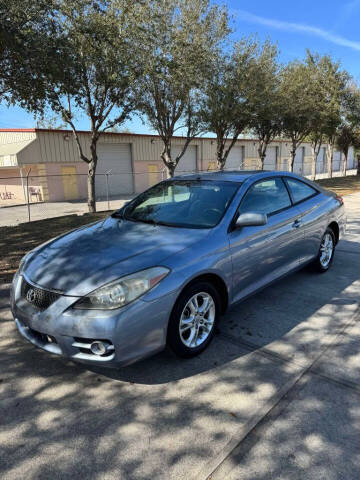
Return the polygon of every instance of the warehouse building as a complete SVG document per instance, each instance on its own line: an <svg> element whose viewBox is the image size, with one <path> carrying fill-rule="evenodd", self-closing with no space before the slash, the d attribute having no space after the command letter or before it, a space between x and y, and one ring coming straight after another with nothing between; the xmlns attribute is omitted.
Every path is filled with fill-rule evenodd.
<svg viewBox="0 0 360 480"><path fill-rule="evenodd" d="M87 164L79 159L76 143L71 132L66 130L49 130L37 129L0 129L0 199L13 198L26 200L26 175L30 172L31 177L30 190L31 200L44 201L75 200L87 197ZM164 166L160 158L162 143L160 138L154 135L119 133L104 133L98 142L98 161L96 183L97 198L106 198L110 179L110 193L112 197L137 193L166 177ZM212 170L216 168L216 140L212 138L196 138L187 149L177 167L177 173ZM328 177L329 164L326 153L327 147L323 144L313 172L311 146L304 142L297 150L294 171L303 175L312 177L316 172L317 178ZM239 139L232 149L227 160L226 169L259 169L259 161L257 152L258 142L252 139ZM284 140L274 142L268 147L264 168L270 170L288 170L290 163L290 143ZM333 176L343 175L343 155L335 151L333 165ZM352 148L347 161L347 174L355 174L357 169ZM89 132L84 131L79 134L84 151L89 155L90 136ZM173 150L176 155L185 141L183 137L173 137Z"/></svg>

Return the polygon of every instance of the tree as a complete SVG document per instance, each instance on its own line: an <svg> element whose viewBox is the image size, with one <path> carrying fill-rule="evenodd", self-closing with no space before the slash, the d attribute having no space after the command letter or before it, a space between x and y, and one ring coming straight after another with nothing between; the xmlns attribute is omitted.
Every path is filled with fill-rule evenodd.
<svg viewBox="0 0 360 480"><path fill-rule="evenodd" d="M163 144L161 156L169 176L173 176L175 169L192 139L204 130L198 106L199 93L202 86L206 69L221 42L228 32L226 10L215 6L210 6L208 0L154 0L149 2L149 9L147 17L145 41L139 46L145 71L144 75L139 83L139 110L145 115L152 128L158 132ZM174 156L172 150L172 138L179 130L184 134L185 142L179 153Z"/></svg>
<svg viewBox="0 0 360 480"><path fill-rule="evenodd" d="M284 69L279 90L282 100L282 130L284 135L291 140L291 172L293 170L296 153L297 148L311 132L316 109L317 87L308 52L306 59L302 62L297 60L289 63Z"/></svg>
<svg viewBox="0 0 360 480"><path fill-rule="evenodd" d="M320 151L321 146L324 141L328 141L328 150L332 172L332 164L334 141L337 128L341 120L341 110L345 97L346 87L348 80L348 73L340 69L340 63L333 61L329 55L322 56L308 52L307 55L307 63L310 70L313 81L316 88L317 94L314 100L314 107L311 124L311 130L308 139L311 143L313 156L312 173L315 177L316 165L316 161Z"/></svg>
<svg viewBox="0 0 360 480"><path fill-rule="evenodd" d="M53 130L60 130L66 128L66 124L63 122L59 122L59 116L57 115L45 114L39 118L36 125L36 128L50 129Z"/></svg>
<svg viewBox="0 0 360 480"><path fill-rule="evenodd" d="M360 91L355 83L349 83L343 97L341 116L341 122L336 131L336 144L341 153L344 155L343 170L343 175L346 175L347 160L350 147L354 147L354 149L360 148L360 137L359 133L360 125Z"/></svg>
<svg viewBox="0 0 360 480"><path fill-rule="evenodd" d="M261 169L263 169L268 145L282 132L282 120L281 113L282 105L281 96L279 92L280 80L280 66L278 62L278 52L277 47L268 40L264 43L255 59L250 66L251 70L251 87L249 100L251 115L251 120L250 125L251 129L256 135L259 141L258 152L261 164Z"/></svg>
<svg viewBox="0 0 360 480"><path fill-rule="evenodd" d="M80 159L88 164L88 201L89 211L96 211L95 194L95 176L97 164L97 144L101 134L117 125L123 124L135 107L132 85L140 73L136 60L133 38L137 32L138 18L143 13L137 2L128 2L124 0L105 0L100 2L96 0L59 0L54 8L31 26L27 21L13 35L18 49L26 50L26 57L10 64L14 79L11 86L12 99L34 113L42 113L47 105L65 121L72 128ZM90 148L87 152L81 142L74 120L74 110L84 112L90 123ZM21 68L20 73L15 72L20 63Z"/></svg>
<svg viewBox="0 0 360 480"><path fill-rule="evenodd" d="M348 154L350 147L359 148L360 146L360 140L357 132L353 129L351 125L346 124L342 124L338 129L336 139L336 144L341 153L344 155L343 170L343 175L346 175L346 168L347 164Z"/></svg>
<svg viewBox="0 0 360 480"><path fill-rule="evenodd" d="M259 50L258 42L251 38L245 38L234 45L233 51L229 53L218 52L209 60L209 68L203 91L201 103L201 117L207 130L216 134L217 142L217 165L220 170L224 169L229 154L240 134L246 129L250 127L253 112L251 108L250 99L255 97L250 94L254 83L255 63Z"/></svg>
<svg viewBox="0 0 360 480"><path fill-rule="evenodd" d="M30 62L29 55L36 50L37 53L44 52L47 46L46 37L52 37L55 33L55 26L52 13L55 7L55 0L39 0L35 3L31 0L0 0L0 99L13 104L14 92L18 93L19 98L31 89L41 95L41 87L36 83L31 81L28 68ZM34 55L31 61L34 65L34 69L41 68L43 61L42 55Z"/></svg>

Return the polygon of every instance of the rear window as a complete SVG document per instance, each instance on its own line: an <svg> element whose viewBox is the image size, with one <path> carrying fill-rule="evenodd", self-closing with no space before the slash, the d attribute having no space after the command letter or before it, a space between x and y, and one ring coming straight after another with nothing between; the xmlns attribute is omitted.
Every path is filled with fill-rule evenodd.
<svg viewBox="0 0 360 480"><path fill-rule="evenodd" d="M294 202L297 203L307 199L318 193L316 189L315 189L309 185L295 179L289 178L285 178L293 198Z"/></svg>

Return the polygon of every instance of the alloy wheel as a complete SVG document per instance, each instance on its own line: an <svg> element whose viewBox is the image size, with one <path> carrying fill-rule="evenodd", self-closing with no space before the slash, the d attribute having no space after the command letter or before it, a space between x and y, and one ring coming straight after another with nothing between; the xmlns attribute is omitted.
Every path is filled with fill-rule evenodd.
<svg viewBox="0 0 360 480"><path fill-rule="evenodd" d="M179 332L182 343L189 348L195 348L202 344L209 336L212 330L215 320L216 311L215 308L215 303L211 295L205 292L200 292L192 296L186 304L182 312L182 313L179 325Z"/></svg>
<svg viewBox="0 0 360 480"><path fill-rule="evenodd" d="M327 268L331 261L334 249L334 244L333 239L330 233L326 233L323 238L321 243L320 250L320 261L321 265L323 268Z"/></svg>

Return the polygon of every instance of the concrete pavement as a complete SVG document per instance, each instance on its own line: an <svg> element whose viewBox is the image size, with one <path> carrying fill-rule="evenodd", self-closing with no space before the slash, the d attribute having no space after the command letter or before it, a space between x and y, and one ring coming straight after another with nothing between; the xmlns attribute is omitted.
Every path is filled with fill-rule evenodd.
<svg viewBox="0 0 360 480"><path fill-rule="evenodd" d="M145 480L150 478L163 479L234 479L238 480L299 479L354 480L360 477L360 407L360 337L358 309L360 296L360 193L346 197L349 220L348 237L339 244L332 269L322 276L303 270L277 283L228 312L219 326L219 332L209 349L199 357L186 361L177 359L165 352L145 361L120 370L88 369L37 350L17 336L9 311L6 285L0 292L0 318L2 335L0 339L0 478L12 480L23 477L30 479L70 478Z"/></svg>
<svg viewBox="0 0 360 480"><path fill-rule="evenodd" d="M66 201L62 202L36 203L30 204L30 217L32 221L74 214L80 215L88 212L88 208L87 201ZM28 209L27 205L19 205L21 206L0 207L0 227L5 226L14 226L28 221ZM115 210L121 208L122 206L132 196L125 196L120 199L111 199L108 206L108 202L103 200L96 202L97 207L97 211Z"/></svg>

